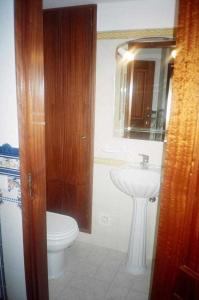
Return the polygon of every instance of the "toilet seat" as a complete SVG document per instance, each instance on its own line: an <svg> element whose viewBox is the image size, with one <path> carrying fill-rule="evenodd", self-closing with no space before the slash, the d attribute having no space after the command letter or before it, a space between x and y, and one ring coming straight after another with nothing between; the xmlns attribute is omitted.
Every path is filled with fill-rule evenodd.
<svg viewBox="0 0 199 300"><path fill-rule="evenodd" d="M72 217L55 213L49 212L47 214L47 240L55 240L53 241L69 238L75 235L78 231L78 226L76 221Z"/></svg>

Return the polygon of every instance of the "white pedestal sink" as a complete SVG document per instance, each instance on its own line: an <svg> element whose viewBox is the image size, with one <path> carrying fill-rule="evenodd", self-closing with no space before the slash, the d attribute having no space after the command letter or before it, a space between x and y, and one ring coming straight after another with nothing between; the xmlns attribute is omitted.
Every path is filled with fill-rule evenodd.
<svg viewBox="0 0 199 300"><path fill-rule="evenodd" d="M110 171L110 175L113 182L116 187L123 192L132 197L133 201L133 211L131 231L129 243L128 256L127 267L128 271L134 274L141 274L145 273L146 269L146 219L147 207L148 199L157 196L159 192L160 182L160 169L144 169L133 167L128 167L126 168L114 169Z"/></svg>

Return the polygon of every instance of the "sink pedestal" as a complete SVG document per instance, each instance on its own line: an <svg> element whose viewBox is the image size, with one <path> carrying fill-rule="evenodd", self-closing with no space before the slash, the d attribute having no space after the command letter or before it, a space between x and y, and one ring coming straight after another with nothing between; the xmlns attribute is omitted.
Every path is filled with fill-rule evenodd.
<svg viewBox="0 0 199 300"><path fill-rule="evenodd" d="M146 237L147 207L148 199L152 198L157 196L159 192L160 182L160 169L156 170L148 169L132 168L128 167L126 168L114 169L110 171L110 175L113 182L116 187L121 191L127 195L132 197L133 205L133 210L131 231L129 244L128 255L127 268L130 273L135 274L142 274L146 272Z"/></svg>
<svg viewBox="0 0 199 300"><path fill-rule="evenodd" d="M147 209L147 205L148 199L146 198L133 198L133 212L131 230L130 236L128 253L127 268L130 273L135 274L142 274L146 272L146 231Z"/></svg>

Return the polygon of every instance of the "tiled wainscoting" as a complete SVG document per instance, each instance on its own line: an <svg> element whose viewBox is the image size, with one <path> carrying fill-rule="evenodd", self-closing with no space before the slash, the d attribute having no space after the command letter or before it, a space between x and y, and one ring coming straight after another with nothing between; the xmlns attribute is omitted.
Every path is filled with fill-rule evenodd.
<svg viewBox="0 0 199 300"><path fill-rule="evenodd" d="M7 299L6 294L6 288L5 281L4 270L3 255L2 246L1 229L1 221L0 224L0 298L1 300L5 300Z"/></svg>
<svg viewBox="0 0 199 300"><path fill-rule="evenodd" d="M126 254L122 252L77 241L74 245L66 250L66 257L65 272L63 276L58 279L49 281L49 288L50 300L147 300L149 291L150 279L150 268L146 274L137 276L128 273L125 266L126 258Z"/></svg>
<svg viewBox="0 0 199 300"><path fill-rule="evenodd" d="M16 203L17 206L21 206L20 184L19 165L19 152L18 148L14 148L7 144L0 147L0 204L2 205L6 202ZM2 246L1 229L1 221L0 224L0 299L6 299L6 291L4 271L3 254Z"/></svg>
<svg viewBox="0 0 199 300"><path fill-rule="evenodd" d="M13 202L20 206L21 204L20 182L19 165L19 152L18 148L14 148L7 144L6 144L0 147L0 202L3 203L4 201Z"/></svg>

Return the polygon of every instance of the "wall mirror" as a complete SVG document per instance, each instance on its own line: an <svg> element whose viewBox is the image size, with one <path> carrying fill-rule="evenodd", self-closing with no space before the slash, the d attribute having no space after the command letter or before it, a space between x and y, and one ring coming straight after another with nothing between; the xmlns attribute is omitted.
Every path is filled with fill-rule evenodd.
<svg viewBox="0 0 199 300"><path fill-rule="evenodd" d="M176 55L175 42L173 39L165 38L147 38L128 41L119 45L116 49L116 71L115 94L115 107L114 130L114 136L126 138L160 141L164 140L169 117L171 96L172 79L175 55Z"/></svg>

